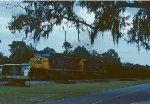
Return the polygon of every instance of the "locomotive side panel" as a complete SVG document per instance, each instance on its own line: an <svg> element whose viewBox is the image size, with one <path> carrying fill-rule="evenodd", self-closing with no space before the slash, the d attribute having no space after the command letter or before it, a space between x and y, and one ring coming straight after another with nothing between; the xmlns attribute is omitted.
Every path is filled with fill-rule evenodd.
<svg viewBox="0 0 150 104"><path fill-rule="evenodd" d="M31 58L31 60L30 64L31 68L29 73L29 77L31 78L38 79L45 79L59 80L57 79L61 80L65 79L65 80L69 79L68 80L74 79L72 80L79 79L89 79L100 78L101 76L101 70L100 66L99 61L97 62L92 60L90 61L86 59L77 58L67 57L64 56L59 54L60 55L55 55L54 57L50 58L41 57L41 56Z"/></svg>

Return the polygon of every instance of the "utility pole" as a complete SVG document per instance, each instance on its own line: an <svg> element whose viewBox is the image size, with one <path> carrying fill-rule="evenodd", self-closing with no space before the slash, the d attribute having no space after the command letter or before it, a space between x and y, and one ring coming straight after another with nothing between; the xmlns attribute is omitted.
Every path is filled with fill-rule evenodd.
<svg viewBox="0 0 150 104"><path fill-rule="evenodd" d="M65 32L65 43L66 41L66 30Z"/></svg>

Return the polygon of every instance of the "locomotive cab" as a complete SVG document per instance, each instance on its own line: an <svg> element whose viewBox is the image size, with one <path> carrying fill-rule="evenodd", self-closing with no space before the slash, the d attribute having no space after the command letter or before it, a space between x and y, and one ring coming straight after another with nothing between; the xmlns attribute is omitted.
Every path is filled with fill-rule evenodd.
<svg viewBox="0 0 150 104"><path fill-rule="evenodd" d="M39 76L45 76L46 78L46 74L47 74L49 69L50 69L49 61L48 58L43 57L39 56L35 57L34 57L30 59L30 67L31 67L29 72L29 76L31 79L33 75L35 78L42 78Z"/></svg>
<svg viewBox="0 0 150 104"><path fill-rule="evenodd" d="M44 69L48 70L50 68L49 63L49 62L48 58L40 57L35 57L30 59L30 64L31 68L40 69Z"/></svg>

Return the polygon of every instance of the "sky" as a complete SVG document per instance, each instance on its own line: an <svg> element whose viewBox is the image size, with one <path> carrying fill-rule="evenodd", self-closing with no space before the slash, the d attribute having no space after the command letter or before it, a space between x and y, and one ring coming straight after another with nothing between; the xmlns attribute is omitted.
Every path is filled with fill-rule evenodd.
<svg viewBox="0 0 150 104"><path fill-rule="evenodd" d="M76 29L72 28L66 28L67 32L67 41L71 43L75 49L78 45L85 46L89 51L96 50L100 53L103 53L109 50L110 49L115 49L115 51L119 54L119 58L120 56L122 62L128 62L136 64L149 65L150 65L150 51L146 51L145 49L141 48L139 52L136 44L127 44L127 43L124 39L124 37L119 40L119 44L117 46L116 44L114 45L112 37L110 32L107 32L102 36L100 33L97 37L93 45L90 44L90 40L89 36L87 32L81 32L80 37L80 42L79 42L77 37L77 33ZM19 11L21 10L15 8L13 9L8 8L6 9L3 5L0 5L0 41L1 39L0 48L0 52L5 53L3 54L9 56L10 54L8 45L12 43L12 41L20 41L25 40L24 41L28 44L33 43L33 41L32 40L28 38L24 40L24 38L23 39L23 35L13 34L10 31L7 27L8 26L8 22L10 22L12 15L14 15L22 11ZM64 36L65 32L59 26L55 28L53 32L49 34L49 38L47 39L41 39L36 46L37 50L41 50L47 46L55 49L57 53L58 52L63 52L64 50L62 47L64 40L65 37ZM90 15L86 13L87 11L83 9L77 9L78 14L85 17L83 18L88 21L90 23L92 23L94 16L95 15L91 14ZM123 15L133 15L136 11L136 9L127 8L126 11ZM126 30L130 28L128 26L124 32L126 32ZM131 22L131 18L130 18L128 22ZM2 2L0 2L0 4L2 4Z"/></svg>

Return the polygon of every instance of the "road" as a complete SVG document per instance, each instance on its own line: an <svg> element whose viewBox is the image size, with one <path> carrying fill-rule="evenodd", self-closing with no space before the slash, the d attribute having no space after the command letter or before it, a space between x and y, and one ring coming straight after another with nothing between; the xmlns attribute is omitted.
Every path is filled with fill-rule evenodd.
<svg viewBox="0 0 150 104"><path fill-rule="evenodd" d="M56 101L52 101L41 103L39 104L150 104L150 83L146 84L143 84L130 87L123 88L114 90L112 90L100 93L90 94L82 96L75 97L67 99L60 100Z"/></svg>

